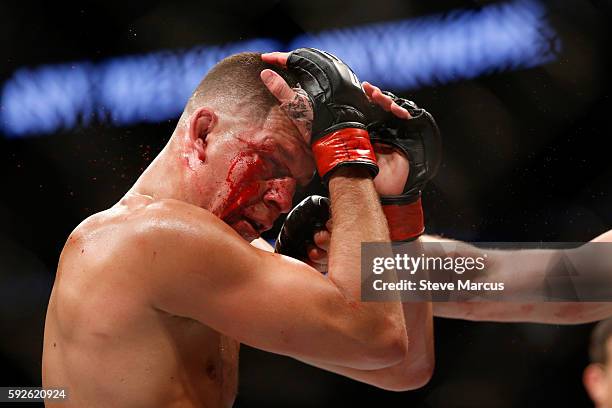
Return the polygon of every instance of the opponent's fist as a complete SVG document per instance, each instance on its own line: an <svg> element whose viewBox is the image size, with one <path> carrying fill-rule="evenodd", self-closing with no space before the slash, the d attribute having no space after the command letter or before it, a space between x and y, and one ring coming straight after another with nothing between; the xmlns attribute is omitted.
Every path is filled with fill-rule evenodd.
<svg viewBox="0 0 612 408"><path fill-rule="evenodd" d="M366 129L367 120L366 113L369 109L369 102L356 76L348 66L332 54L312 48L300 48L288 54L280 53L263 54L262 59L266 62L279 64L292 71L297 77L301 87L309 97L313 112L311 144L320 177L326 180L333 170L341 166L357 166L366 168L373 178L378 172L375 156Z"/></svg>
<svg viewBox="0 0 612 408"><path fill-rule="evenodd" d="M308 258L308 249L313 245L315 234L318 230L323 230L330 217L330 208L329 199L321 196L314 195L306 198L298 204L289 212L276 240L275 247L275 252L301 260L305 262Z"/></svg>

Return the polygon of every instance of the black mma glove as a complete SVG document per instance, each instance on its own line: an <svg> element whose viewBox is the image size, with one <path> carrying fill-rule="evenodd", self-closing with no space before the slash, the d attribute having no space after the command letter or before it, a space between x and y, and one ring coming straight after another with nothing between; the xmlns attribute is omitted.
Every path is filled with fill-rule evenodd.
<svg viewBox="0 0 612 408"><path fill-rule="evenodd" d="M401 119L377 106L370 111L370 122L367 128L369 132L372 143L380 143L389 145L398 149L406 155L409 161L409 176L401 195L393 196L381 196L381 203L388 222L392 240L397 241L409 241L417 238L424 233L424 220L421 202L421 193L426 183L435 176L441 160L441 139L439 130L434 119L430 113L420 108L413 102L396 96L389 92L382 92L392 98L398 105L408 110L412 119Z"/></svg>
<svg viewBox="0 0 612 408"><path fill-rule="evenodd" d="M287 216L275 243L275 252L295 258L304 261L308 260L307 249L310 243L314 243L313 238L316 231L324 229L326 224L330 217L330 202L328 198L320 196L314 195L306 198L296 205Z"/></svg>
<svg viewBox="0 0 612 408"><path fill-rule="evenodd" d="M300 48L290 53L286 67L296 75L301 87L308 95L311 101L314 115L313 119L311 144L319 174L323 180L327 179L331 171L340 166L352 165L365 167L374 178L378 172L375 156L366 129L367 120L366 115L369 109L369 103L357 77L347 65L332 54L312 48Z"/></svg>

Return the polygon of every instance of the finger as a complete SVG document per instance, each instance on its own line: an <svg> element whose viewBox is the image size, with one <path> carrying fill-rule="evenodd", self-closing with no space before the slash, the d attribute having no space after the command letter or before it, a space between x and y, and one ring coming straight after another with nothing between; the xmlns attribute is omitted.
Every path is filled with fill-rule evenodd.
<svg viewBox="0 0 612 408"><path fill-rule="evenodd" d="M272 70L266 69L261 72L260 76L262 80L271 93L282 103L288 102L292 101L295 97L295 93L280 75Z"/></svg>
<svg viewBox="0 0 612 408"><path fill-rule="evenodd" d="M265 53L261 55L262 59L264 62L283 67L286 67L287 60L289 55L289 53L277 52L272 52L270 53Z"/></svg>
<svg viewBox="0 0 612 408"><path fill-rule="evenodd" d="M373 92L375 88L369 83L366 81L365 80L362 84L362 88L364 91L367 97L370 101L371 102L373 102L372 95Z"/></svg>
<svg viewBox="0 0 612 408"><path fill-rule="evenodd" d="M317 263L326 265L328 256L327 257L327 252L311 244L307 247L307 251L308 259L312 261Z"/></svg>
<svg viewBox="0 0 612 408"><path fill-rule="evenodd" d="M396 116L401 119L411 119L412 117L407 109L404 108L398 105L397 103L393 102L390 108L391 112Z"/></svg>
<svg viewBox="0 0 612 408"><path fill-rule="evenodd" d="M375 91L384 97L388 97L382 93L381 89L376 86L373 85L366 81L364 81L362 85L364 90L369 96L373 98L374 96Z"/></svg>
<svg viewBox="0 0 612 408"><path fill-rule="evenodd" d="M314 235L314 243L320 248L326 251L330 250L329 249L329 245L331 237L331 234L326 230L319 230L321 231L317 231Z"/></svg>
<svg viewBox="0 0 612 408"><path fill-rule="evenodd" d="M326 228L331 234L333 226L332 218L330 218L326 223Z"/></svg>
<svg viewBox="0 0 612 408"><path fill-rule="evenodd" d="M383 94L379 88L369 85L372 87L372 98L375 103L379 104L383 109L392 113L396 116L401 119L408 119L412 118L408 110L398 105L392 98L387 95Z"/></svg>
<svg viewBox="0 0 612 408"><path fill-rule="evenodd" d="M372 98L376 104L377 103L380 106L386 111L390 111L391 109L391 105L394 103L392 98L386 95L384 95L380 89L376 87L373 88L375 88L372 93Z"/></svg>

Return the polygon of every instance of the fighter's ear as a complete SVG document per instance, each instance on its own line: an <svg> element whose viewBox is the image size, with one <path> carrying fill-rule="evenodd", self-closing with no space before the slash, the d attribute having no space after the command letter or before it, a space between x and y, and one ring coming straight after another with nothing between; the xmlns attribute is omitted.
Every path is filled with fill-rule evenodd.
<svg viewBox="0 0 612 408"><path fill-rule="evenodd" d="M607 384L605 380L605 374L603 368L600 364L596 364L592 363L586 367L583 374L583 383L589 395L597 407L601 405L606 401L607 388Z"/></svg>
<svg viewBox="0 0 612 408"><path fill-rule="evenodd" d="M201 107L193 112L189 120L189 137L197 153L200 160L204 161L207 141L206 139L208 134L212 131L217 124L218 119L216 114L211 108L205 107Z"/></svg>

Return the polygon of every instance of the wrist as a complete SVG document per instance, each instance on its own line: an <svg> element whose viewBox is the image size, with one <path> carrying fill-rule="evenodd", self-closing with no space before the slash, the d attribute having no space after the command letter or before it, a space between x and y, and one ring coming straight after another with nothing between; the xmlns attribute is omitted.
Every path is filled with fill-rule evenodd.
<svg viewBox="0 0 612 408"><path fill-rule="evenodd" d="M326 180L330 177L332 173L341 168L361 168L367 170L371 177L375 177L378 172L378 168L374 151L369 138L368 132L364 129L349 127L344 127L329 133L312 144L312 148L318 172L322 179Z"/></svg>
<svg viewBox="0 0 612 408"><path fill-rule="evenodd" d="M392 200L382 197L381 199L382 209L388 222L390 236L392 241L413 241L422 235L425 229L424 222L424 217L420 196L414 201L409 202L397 200Z"/></svg>
<svg viewBox="0 0 612 408"><path fill-rule="evenodd" d="M339 166L329 173L328 180L329 187L331 188L333 184L342 183L343 181L361 179L372 179L371 172L364 168L360 166Z"/></svg>

